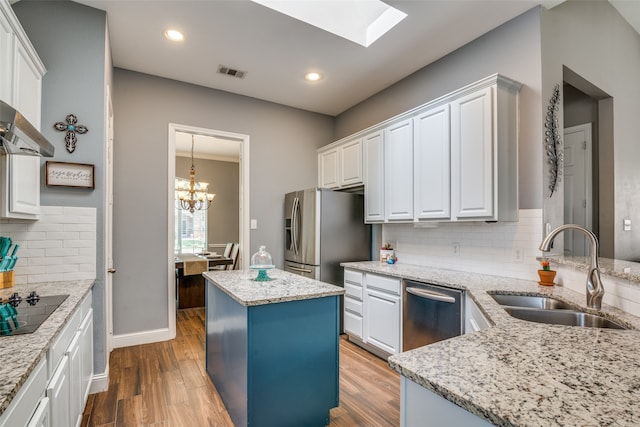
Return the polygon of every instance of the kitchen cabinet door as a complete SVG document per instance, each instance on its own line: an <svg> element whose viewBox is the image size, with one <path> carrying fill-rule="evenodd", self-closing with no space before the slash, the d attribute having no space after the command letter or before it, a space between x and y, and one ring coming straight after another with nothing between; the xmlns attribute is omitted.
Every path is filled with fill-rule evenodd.
<svg viewBox="0 0 640 427"><path fill-rule="evenodd" d="M93 310L90 308L82 323L80 329L80 349L82 362L81 365L81 383L80 385L82 401L82 409L87 401L93 376Z"/></svg>
<svg viewBox="0 0 640 427"><path fill-rule="evenodd" d="M5 218L33 219L37 219L40 211L40 157L24 155L1 155L0 160L0 206L1 216Z"/></svg>
<svg viewBox="0 0 640 427"><path fill-rule="evenodd" d="M390 221L413 220L413 184L414 180L413 171L413 131L412 120L408 119L391 125L384 130L384 178L385 220Z"/></svg>
<svg viewBox="0 0 640 427"><path fill-rule="evenodd" d="M385 218L385 194L384 179L385 175L384 154L384 138L382 130L368 135L363 138L364 152L364 180L365 186L364 190L365 206L365 222L370 223L383 222Z"/></svg>
<svg viewBox="0 0 640 427"><path fill-rule="evenodd" d="M419 220L438 219L450 219L450 196L451 192L450 179L450 106L446 104L417 114L414 118L414 168L415 186L414 193L415 219Z"/></svg>
<svg viewBox="0 0 640 427"><path fill-rule="evenodd" d="M69 358L66 354L62 359L51 379L47 388L46 394L49 399L51 410L51 427L67 427L72 425L70 422L70 401L69 403L70 393L69 362Z"/></svg>
<svg viewBox="0 0 640 427"><path fill-rule="evenodd" d="M363 184L362 159L362 139L356 139L356 140L348 142L339 147L339 169L340 187L343 188Z"/></svg>
<svg viewBox="0 0 640 427"><path fill-rule="evenodd" d="M337 188L339 185L338 170L338 151L337 147L318 154L319 181L319 186L322 188Z"/></svg>
<svg viewBox="0 0 640 427"><path fill-rule="evenodd" d="M495 211L494 200L497 200L494 176L495 159L496 153L494 147L494 128L493 99L494 85L461 97L451 102L451 118L452 196L452 213L455 218L493 219Z"/></svg>
<svg viewBox="0 0 640 427"><path fill-rule="evenodd" d="M388 293L366 288L364 296L364 340L367 344L372 345L390 354L397 354L400 350L400 297L396 295L392 295Z"/></svg>
<svg viewBox="0 0 640 427"><path fill-rule="evenodd" d="M16 44L15 82L14 87L15 103L14 107L39 131L41 127L41 101L42 73L34 62L30 57L29 52L25 46L21 44Z"/></svg>
<svg viewBox="0 0 640 427"><path fill-rule="evenodd" d="M67 351L67 354L69 362L69 404L70 418L71 422L70 426L78 426L81 421L82 413L84 408L83 395L81 388L82 380L82 357L80 345L80 331L77 331Z"/></svg>
<svg viewBox="0 0 640 427"><path fill-rule="evenodd" d="M466 334L476 332L487 328L491 326L491 324L471 297L470 297L468 293L465 293L465 322L464 333Z"/></svg>
<svg viewBox="0 0 640 427"><path fill-rule="evenodd" d="M43 397L40 401L27 427L50 427L50 416L49 400L47 397Z"/></svg>
<svg viewBox="0 0 640 427"><path fill-rule="evenodd" d="M15 49L15 39L13 31L7 18L0 12L0 99L13 106L13 81Z"/></svg>

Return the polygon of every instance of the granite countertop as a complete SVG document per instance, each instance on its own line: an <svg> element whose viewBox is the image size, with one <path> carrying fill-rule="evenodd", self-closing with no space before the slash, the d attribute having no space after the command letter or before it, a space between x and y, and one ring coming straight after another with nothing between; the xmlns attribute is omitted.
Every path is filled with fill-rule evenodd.
<svg viewBox="0 0 640 427"><path fill-rule="evenodd" d="M69 294L69 296L40 326L34 333L11 336L0 336L0 379L0 416L6 410L20 388L40 361L46 354L51 344L85 296L92 287L95 280L80 280L76 281L56 282L22 285L0 290L0 297L6 298L15 292L25 295L35 290L41 296Z"/></svg>
<svg viewBox="0 0 640 427"><path fill-rule="evenodd" d="M640 425L640 319L611 306L604 305L599 313L637 330L597 329L533 323L511 317L489 296L492 291L551 295L591 313L598 311L585 309L586 296L560 286L544 287L532 281L402 264L389 265L377 262L343 263L344 267L443 285L466 290L494 326L487 329L436 343L389 357L389 365L402 375L495 425L507 426L576 425L586 426L617 425Z"/></svg>
<svg viewBox="0 0 640 427"><path fill-rule="evenodd" d="M268 276L274 280L263 282L254 281L258 271L247 270L211 271L203 273L204 277L243 306L252 306L332 296L344 294L344 288L300 276L277 269L268 270Z"/></svg>

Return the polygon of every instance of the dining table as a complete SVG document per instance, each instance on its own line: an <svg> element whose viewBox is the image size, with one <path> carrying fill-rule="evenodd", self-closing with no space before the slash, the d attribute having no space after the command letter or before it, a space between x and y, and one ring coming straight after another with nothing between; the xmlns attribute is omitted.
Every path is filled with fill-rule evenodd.
<svg viewBox="0 0 640 427"><path fill-rule="evenodd" d="M235 264L232 258L212 253L206 254L177 254L175 258L176 284L176 296L178 309L201 307L205 306L205 281L202 274L210 269L223 269L230 265Z"/></svg>

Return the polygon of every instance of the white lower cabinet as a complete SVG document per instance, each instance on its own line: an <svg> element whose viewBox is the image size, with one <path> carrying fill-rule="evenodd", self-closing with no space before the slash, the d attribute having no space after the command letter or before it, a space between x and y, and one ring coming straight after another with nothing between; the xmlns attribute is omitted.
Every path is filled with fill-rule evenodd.
<svg viewBox="0 0 640 427"><path fill-rule="evenodd" d="M28 427L50 427L50 417L49 398L45 397L40 400L37 408L27 426Z"/></svg>
<svg viewBox="0 0 640 427"><path fill-rule="evenodd" d="M401 381L400 385L401 393L400 400L401 404L400 411L400 423L401 427L428 427L432 426L437 427L445 425L450 426L481 427L493 425L488 422L447 400L443 397L425 388L401 375Z"/></svg>
<svg viewBox="0 0 640 427"><path fill-rule="evenodd" d="M464 333L466 334L476 332L490 327L492 325L489 321L484 315L478 306L468 293L469 292L465 292L465 318Z"/></svg>
<svg viewBox="0 0 640 427"><path fill-rule="evenodd" d="M0 427L9 427L24 426L28 424L34 413L34 409L38 407L44 397L47 380L47 360L45 356L37 365L31 373L12 401L9 406L0 417Z"/></svg>
<svg viewBox="0 0 640 427"><path fill-rule="evenodd" d="M345 290L344 301L344 331L349 335L361 339L363 338L363 287L362 283L363 277L363 273L350 270L345 270L344 275L344 286Z"/></svg>
<svg viewBox="0 0 640 427"><path fill-rule="evenodd" d="M47 387L46 395L49 399L50 405L51 427L63 426L73 426L70 422L70 389L71 385L69 371L69 356L65 355L57 367Z"/></svg>
<svg viewBox="0 0 640 427"><path fill-rule="evenodd" d="M83 321L80 328L80 343L81 365L81 395L80 414L80 419L91 388L91 384L93 376L93 310L90 308Z"/></svg>
<svg viewBox="0 0 640 427"><path fill-rule="evenodd" d="M400 350L400 297L389 293L367 288L365 291L364 341L369 344L375 346L384 351L391 354L397 354Z"/></svg>

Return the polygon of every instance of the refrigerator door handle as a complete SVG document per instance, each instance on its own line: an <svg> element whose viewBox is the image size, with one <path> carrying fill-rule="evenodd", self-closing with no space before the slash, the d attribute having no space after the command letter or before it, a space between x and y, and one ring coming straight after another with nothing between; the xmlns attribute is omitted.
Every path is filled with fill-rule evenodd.
<svg viewBox="0 0 640 427"><path fill-rule="evenodd" d="M298 241L298 235L299 231L298 227L300 210L300 206L299 197L295 197L293 205L292 224L292 243L294 252L297 256L299 254Z"/></svg>
<svg viewBox="0 0 640 427"><path fill-rule="evenodd" d="M301 268L291 266L287 266L287 269L295 271L304 273L308 273L311 274L312 272L312 270Z"/></svg>

